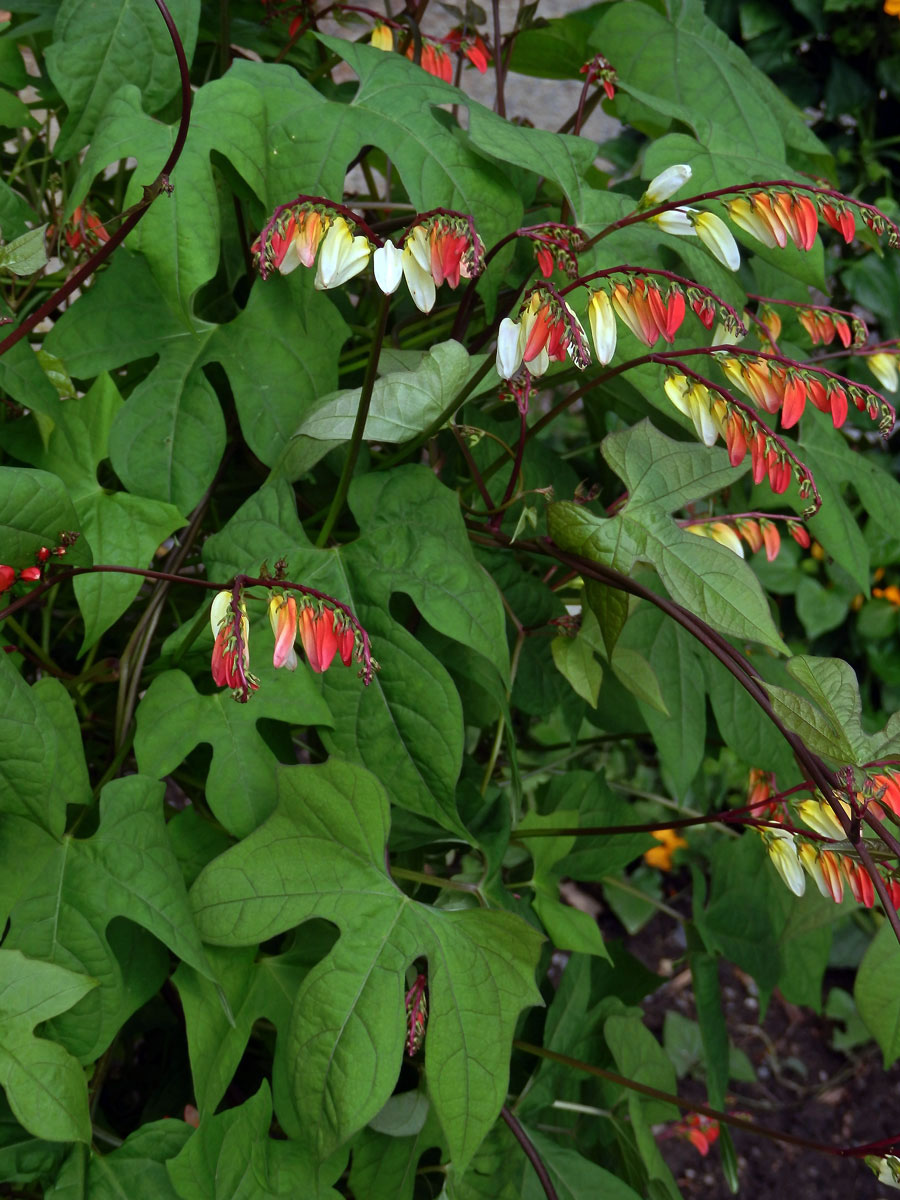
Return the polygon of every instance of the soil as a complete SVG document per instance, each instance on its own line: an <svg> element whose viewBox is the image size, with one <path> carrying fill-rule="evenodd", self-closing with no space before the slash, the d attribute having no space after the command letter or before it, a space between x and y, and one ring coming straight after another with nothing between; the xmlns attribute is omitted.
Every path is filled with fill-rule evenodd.
<svg viewBox="0 0 900 1200"><path fill-rule="evenodd" d="M830 1045L834 1022L788 1003L776 991L761 1022L755 982L728 963L720 964L723 1004L732 1042L746 1053L757 1073L758 1082L733 1085L728 1107L764 1125L834 1146L861 1144L900 1134L900 1065L884 1073L879 1049L872 1043L844 1054ZM835 1157L733 1130L739 1165L740 1194L758 1200L782 1200L788 1192L793 1200L889 1200L899 1194L879 1182L861 1160ZM671 920L659 915L627 944L630 951L652 969L671 978L645 1001L646 1025L661 1038L665 1013L671 1009L696 1020L689 973L681 969L682 948ZM660 1140L661 1149L686 1199L723 1200L730 1196L714 1147L705 1159L690 1143L674 1137ZM687 1077L679 1083L679 1094L705 1101L704 1084ZM832 986L852 988L852 974L838 972L825 975L825 995Z"/></svg>

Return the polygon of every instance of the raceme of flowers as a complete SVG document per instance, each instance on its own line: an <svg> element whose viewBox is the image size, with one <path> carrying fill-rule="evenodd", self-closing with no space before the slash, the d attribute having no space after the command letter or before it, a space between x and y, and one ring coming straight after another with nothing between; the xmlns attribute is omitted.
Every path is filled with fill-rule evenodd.
<svg viewBox="0 0 900 1200"><path fill-rule="evenodd" d="M467 32L459 25L443 37L435 40L420 36L421 50L420 65L426 72L448 83L453 82L454 66L451 54L462 54L482 75L486 72L492 57L487 45L477 32ZM394 50L394 30L387 24L379 21L374 25L370 38L371 45L389 53ZM414 60L416 48L414 39L410 38L404 52L407 59Z"/></svg>
<svg viewBox="0 0 900 1200"><path fill-rule="evenodd" d="M294 643L299 638L309 666L315 673L324 673L338 656L345 667L363 659L359 636L342 612L337 612L321 601L302 597L299 604L292 594L274 590L269 598L268 615L274 638L273 666L293 671L299 665ZM222 590L213 600L210 613L211 628L215 639L211 667L213 679L218 686L231 688L239 701L246 701L260 683L250 672L249 624L244 597L236 599L232 590Z"/></svg>
<svg viewBox="0 0 900 1200"><path fill-rule="evenodd" d="M781 547L781 536L777 525L769 519L731 516L726 520L710 521L691 521L684 526L690 532L699 536L707 537L730 549L740 557L744 557L742 538L755 554L764 548L767 560L772 563L777 557ZM797 521L787 520L788 531L797 543L807 549L810 545L810 537L805 527Z"/></svg>
<svg viewBox="0 0 900 1200"><path fill-rule="evenodd" d="M454 290L461 280L476 277L483 268L484 245L468 219L456 213L425 214L407 233L402 249L390 240L375 248L366 234L355 232L359 226L350 215L318 200L302 200L281 207L251 247L263 278L273 269L286 276L301 265L316 269L315 287L321 291L337 287L364 271L371 260L377 285L386 294L392 294L404 278L414 302L426 314L435 306L436 288L446 282Z"/></svg>
<svg viewBox="0 0 900 1200"><path fill-rule="evenodd" d="M787 886L797 896L804 895L807 876L811 878L822 895L839 904L843 901L845 883L857 903L872 908L876 897L873 881L867 868L844 850L834 850L833 843L846 843L846 833L833 808L817 797L794 805L794 810L804 823L826 842L805 839L795 831L776 827L757 827L757 831L763 838L769 858ZM900 783L891 776L877 775L870 780L876 799L868 798L870 811L883 817L885 808L900 817ZM900 910L900 881L897 877L898 865L881 863L880 875L894 906ZM765 801L767 790L771 794L771 775L751 781L754 810L759 816L757 806ZM775 808L765 813L769 820L783 820L783 814ZM847 817L851 817L850 805L836 797L837 802Z"/></svg>

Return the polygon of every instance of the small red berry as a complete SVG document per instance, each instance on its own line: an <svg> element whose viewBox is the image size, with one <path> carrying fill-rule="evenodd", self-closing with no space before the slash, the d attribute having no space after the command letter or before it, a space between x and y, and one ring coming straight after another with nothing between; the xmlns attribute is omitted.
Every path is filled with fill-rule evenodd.
<svg viewBox="0 0 900 1200"><path fill-rule="evenodd" d="M22 570L19 577L23 581L31 582L40 580L41 576L41 572L39 567L29 567Z"/></svg>
<svg viewBox="0 0 900 1200"><path fill-rule="evenodd" d="M0 565L0 594L9 589L15 581L16 574L14 569L10 566L6 565Z"/></svg>
<svg viewBox="0 0 900 1200"><path fill-rule="evenodd" d="M47 561L50 556L50 550L46 546L42 546L36 554L37 560L42 563Z"/></svg>

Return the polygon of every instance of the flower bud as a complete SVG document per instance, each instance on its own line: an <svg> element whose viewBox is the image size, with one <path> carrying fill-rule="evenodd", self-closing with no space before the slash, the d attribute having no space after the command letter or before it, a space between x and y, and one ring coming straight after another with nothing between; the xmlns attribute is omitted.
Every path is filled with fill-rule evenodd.
<svg viewBox="0 0 900 1200"><path fill-rule="evenodd" d="M692 168L687 164L674 164L664 170L652 179L640 201L640 207L645 208L652 207L665 201L683 186L692 177Z"/></svg>

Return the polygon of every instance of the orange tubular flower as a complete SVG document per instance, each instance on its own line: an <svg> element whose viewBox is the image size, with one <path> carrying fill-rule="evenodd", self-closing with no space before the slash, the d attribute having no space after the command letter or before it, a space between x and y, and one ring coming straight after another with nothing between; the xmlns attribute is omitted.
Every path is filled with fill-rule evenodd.
<svg viewBox="0 0 900 1200"><path fill-rule="evenodd" d="M780 535L777 527L773 522L763 519L760 523L762 537L766 552L766 557L769 562L774 561L780 550Z"/></svg>
<svg viewBox="0 0 900 1200"><path fill-rule="evenodd" d="M770 413L776 413L781 407L785 398L786 374L783 368L764 359L741 359L725 355L719 359L720 365L730 382L757 404L761 408Z"/></svg>
<svg viewBox="0 0 900 1200"><path fill-rule="evenodd" d="M285 667L292 671L296 669L297 659L294 644L298 628L297 606L294 597L277 595L270 599L268 609L269 620L275 637L275 644L273 656L273 665L277 668Z"/></svg>
<svg viewBox="0 0 900 1200"><path fill-rule="evenodd" d="M833 851L824 850L819 853L819 866L822 872L826 886L834 902L840 904L843 899L843 883L841 871L841 860Z"/></svg>
<svg viewBox="0 0 900 1200"><path fill-rule="evenodd" d="M847 857L840 857L840 865L855 900L870 909L874 904L875 894L872 881L866 868Z"/></svg>
<svg viewBox="0 0 900 1200"><path fill-rule="evenodd" d="M814 243L817 233L818 213L812 201L805 195L793 195L787 192L779 192L771 196L763 191L749 196L740 196L728 202L726 206L732 220L741 228L771 248L785 248L789 237L799 249L808 251Z"/></svg>
<svg viewBox="0 0 900 1200"><path fill-rule="evenodd" d="M327 670L338 650L338 639L334 627L334 614L331 609L323 608L319 613L310 605L304 605L300 611L298 621L300 638L310 666L315 673L322 673Z"/></svg>
<svg viewBox="0 0 900 1200"><path fill-rule="evenodd" d="M490 54L485 43L479 34L464 35L462 27L456 27L441 40L447 50L453 53L458 53L462 52L481 74L486 73L490 59Z"/></svg>
<svg viewBox="0 0 900 1200"><path fill-rule="evenodd" d="M649 347L653 346L660 336L661 331L654 316L647 295L648 288L643 279L637 279L630 287L623 283L617 283L612 292L612 303L618 316L638 339Z"/></svg>
<svg viewBox="0 0 900 1200"><path fill-rule="evenodd" d="M763 546L763 538L759 522L754 519L741 519L736 522L736 526L738 533L742 536L749 546L752 552L757 553Z"/></svg>
<svg viewBox="0 0 900 1200"><path fill-rule="evenodd" d="M441 45L423 39L420 66L428 73L448 83L452 83L453 73L453 62ZM411 43L406 52L406 56L412 61L414 55L414 44Z"/></svg>
<svg viewBox="0 0 900 1200"><path fill-rule="evenodd" d="M464 233L450 221L439 217L432 227L430 240L431 252L431 271L436 287L446 281L453 290L457 287L461 277L469 278L464 256L469 247L470 238L467 229Z"/></svg>

